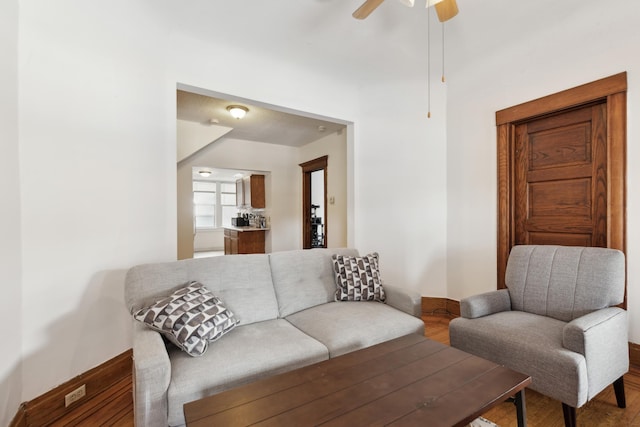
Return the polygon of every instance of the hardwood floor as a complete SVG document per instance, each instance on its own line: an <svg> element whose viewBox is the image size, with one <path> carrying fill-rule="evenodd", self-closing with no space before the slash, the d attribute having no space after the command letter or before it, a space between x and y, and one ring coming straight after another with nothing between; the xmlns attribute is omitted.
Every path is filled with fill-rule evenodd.
<svg viewBox="0 0 640 427"><path fill-rule="evenodd" d="M109 426L128 427L133 426L132 382L130 377L103 392L55 422L46 425L50 426ZM627 409L621 409L616 406L613 387L609 387L577 411L578 425L588 427L603 427L640 426L640 368L634 366L625 378ZM528 427L564 427L564 422L560 403L531 390L526 390L527 417ZM424 316L426 336L439 342L449 344L448 324L450 319L442 316ZM501 427L513 427L517 426L515 405L506 402L485 413L484 417L496 423Z"/></svg>

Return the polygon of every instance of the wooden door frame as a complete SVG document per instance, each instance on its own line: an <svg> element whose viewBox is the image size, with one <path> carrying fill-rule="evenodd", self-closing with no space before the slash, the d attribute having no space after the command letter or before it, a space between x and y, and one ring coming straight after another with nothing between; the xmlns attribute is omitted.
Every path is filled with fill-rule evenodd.
<svg viewBox="0 0 640 427"><path fill-rule="evenodd" d="M505 274L507 261L511 247L515 244L515 232L511 228L514 216L514 190L511 179L515 169L514 160L515 126L524 121L599 101L605 101L607 114L607 212L607 247L618 249L626 253L626 107L627 73L623 72L618 74L505 109L496 112L497 141L498 191L497 269L498 289L505 288Z"/></svg>
<svg viewBox="0 0 640 427"><path fill-rule="evenodd" d="M303 219L302 223L303 229L303 249L311 249L311 173L322 170L324 173L324 234L324 247L327 247L328 226L327 209L327 178L328 156L323 156L298 165L302 168L303 193L302 202Z"/></svg>

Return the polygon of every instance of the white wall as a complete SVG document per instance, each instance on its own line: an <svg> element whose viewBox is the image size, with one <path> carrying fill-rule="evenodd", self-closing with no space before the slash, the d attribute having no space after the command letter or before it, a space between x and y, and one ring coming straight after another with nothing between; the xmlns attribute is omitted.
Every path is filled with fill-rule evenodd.
<svg viewBox="0 0 640 427"><path fill-rule="evenodd" d="M214 230L205 230L196 232L193 243L194 250L195 252L202 251L220 251L224 249L224 229L216 229Z"/></svg>
<svg viewBox="0 0 640 427"><path fill-rule="evenodd" d="M348 247L347 238L347 151L347 131L328 135L312 143L302 146L299 150L299 164L327 155L328 159L327 172L327 199L334 197L335 204L327 203L327 219L322 222L328 224L327 231L327 247ZM318 214L323 216L323 209L318 209ZM302 217L301 205L297 209ZM299 173L301 181L301 169L298 168ZM322 197L322 192L311 193L319 193Z"/></svg>
<svg viewBox="0 0 640 427"><path fill-rule="evenodd" d="M348 131L348 156L354 155L347 174L352 242L362 252L379 251L385 280L433 296L446 296L446 191L444 87L434 88L432 120L426 120L424 14L386 1L366 22L352 19L353 4L330 2L294 2L278 0L253 4L249 15L245 3L216 0L133 2L118 0L103 4L73 0L22 0L18 21L15 2L1 10L12 28L19 22L19 102L1 100L0 105L10 113L19 104L19 182L0 189L2 198L21 199L21 209L1 214L22 223L22 235L12 234L0 244L6 254L22 245L22 309L12 305L0 313L2 323L22 323L21 349L23 369L21 401L29 400L131 347L130 317L123 304L124 273L131 264L176 259L176 87L179 83L355 123ZM301 244L300 225L286 215L290 204L283 204L280 223L273 222L272 251ZM299 183L299 166L272 176L272 198L291 201L299 210L299 186L294 193L282 183ZM15 165L4 172L15 178L16 146L2 147L2 162ZM0 395L17 390L2 380ZM13 70L16 55L0 59ZM19 272L11 265L8 276L20 281ZM229 31L241 28L238 37L228 38ZM6 132L15 140L16 130L10 126ZM298 155L283 153L295 164ZM259 164L260 152L249 154ZM15 77L2 86L15 86ZM8 353L11 364L19 355ZM265 168L243 163L242 167Z"/></svg>
<svg viewBox="0 0 640 427"><path fill-rule="evenodd" d="M412 80L400 74L389 74L388 80L375 82L360 88L360 101L363 116L354 126L360 142L355 148L356 191L355 195L356 213L355 221L357 246L361 253L376 251L380 253L381 273L386 282L410 288L426 296L447 297L446 242L447 218L446 169L446 152L444 119L446 106L444 86L438 82L432 86L432 118L427 120L426 80Z"/></svg>
<svg viewBox="0 0 640 427"><path fill-rule="evenodd" d="M19 78L20 190L22 201L22 330L23 390L21 400L29 400L111 358L131 347L130 317L123 303L124 271L134 263L175 259L176 238L175 233L175 83L166 78L162 45L166 45L166 31L147 5L120 1L103 4L70 1L54 4L44 1L20 1ZM14 320L2 312L3 324Z"/></svg>
<svg viewBox="0 0 640 427"><path fill-rule="evenodd" d="M0 318L5 326L3 330L3 349L0 353L0 425L8 425L17 411L21 396L22 386L21 366L22 320L21 255L20 211L18 115L18 0L0 2L0 233L0 273L2 277L2 298L0 298Z"/></svg>
<svg viewBox="0 0 640 427"><path fill-rule="evenodd" d="M495 111L624 71L628 71L627 198L627 238L628 306L631 322L630 341L640 343L640 265L635 261L640 249L640 193L635 189L640 179L640 152L637 142L640 133L637 118L640 113L640 57L634 53L640 50L640 34L637 30L637 18L640 14L640 3L620 0L607 2L574 0L561 2L546 0L535 2L495 0L489 3L460 0L460 15L449 25L448 42L451 61L449 65L447 138L448 226L448 296L456 300L474 293L495 289L496 277L496 256L497 208Z"/></svg>

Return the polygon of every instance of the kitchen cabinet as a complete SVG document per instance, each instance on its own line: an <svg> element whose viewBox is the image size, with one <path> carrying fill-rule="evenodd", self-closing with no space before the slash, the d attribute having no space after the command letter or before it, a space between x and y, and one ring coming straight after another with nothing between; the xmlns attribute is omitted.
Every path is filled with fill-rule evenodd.
<svg viewBox="0 0 640 427"><path fill-rule="evenodd" d="M265 192L265 175L251 175L236 181L236 204L238 208L246 208L263 209L266 207Z"/></svg>
<svg viewBox="0 0 640 427"><path fill-rule="evenodd" d="M237 254L265 253L265 230L250 228L244 229L224 228L224 245L225 255Z"/></svg>

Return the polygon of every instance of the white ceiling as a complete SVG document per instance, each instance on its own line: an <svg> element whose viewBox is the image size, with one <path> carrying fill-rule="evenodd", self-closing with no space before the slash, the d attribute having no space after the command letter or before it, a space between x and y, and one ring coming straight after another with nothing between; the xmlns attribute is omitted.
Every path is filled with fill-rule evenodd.
<svg viewBox="0 0 640 427"><path fill-rule="evenodd" d="M298 147L308 144L330 134L344 129L345 125L341 123L298 115L256 105L256 103L240 102L229 99L222 99L181 90L177 90L177 118L210 126L223 126L233 128L230 132L225 134L222 138L229 138ZM250 110L243 119L234 119L225 108L230 105L243 105Z"/></svg>
<svg viewBox="0 0 640 427"><path fill-rule="evenodd" d="M296 67L303 67L306 73L335 76L337 80L347 82L347 91L365 87L370 94L390 81L425 80L428 16L434 26L431 30L437 42L441 29L434 12L430 16L425 7L425 1L417 1L414 8L403 7L397 0L387 0L365 20L356 20L351 15L365 0L270 0L266 2L253 2L214 0L195 0L186 4L170 3L166 18L168 27L174 22L187 23L173 30L190 39L204 41L219 40L221 34L228 34L224 41L224 48L218 47L210 52L203 50L203 55L211 55L214 62L219 58L220 66L230 66L223 61L226 47L250 51L256 58L268 56L273 61L291 65L291 58L297 58L292 68L283 67L283 78L289 73L296 73ZM223 137L299 147L345 127L345 122L328 118L308 117L255 102L235 99L233 95L222 95L206 90L216 88L198 88L182 85L177 92L177 119L211 125L211 120L217 120L219 125L233 127L233 131ZM460 15L447 23L447 34L455 33L460 17L468 13L469 0L458 0ZM246 105L250 111L244 119L234 120L225 109L230 104ZM260 83L260 71L255 69L255 81L246 82L248 86ZM325 126L325 132L318 132L318 126ZM438 50L434 48L434 61Z"/></svg>
<svg viewBox="0 0 640 427"><path fill-rule="evenodd" d="M273 0L263 1L194 0L187 2L169 2L170 8L169 22L187 23L176 30L186 37L203 41L220 40L223 34L225 48L236 46L258 58L267 57L289 65L294 57L296 66L341 79L354 77L365 83L388 80L390 76L424 79L424 70L426 66L427 14L424 0L416 1L414 8L407 8L395 0L386 0L365 20L353 19L352 14L365 0ZM220 66L229 67L235 65L224 62L224 50L202 52L220 60ZM485 1L458 0L460 14L466 13L466 3L477 3L485 6ZM255 84L261 80L260 70L255 70ZM436 12L431 9L432 23L437 24ZM447 27L455 27L456 18L447 23ZM436 25L433 29L434 37L440 29ZM282 71L295 73L295 69Z"/></svg>

